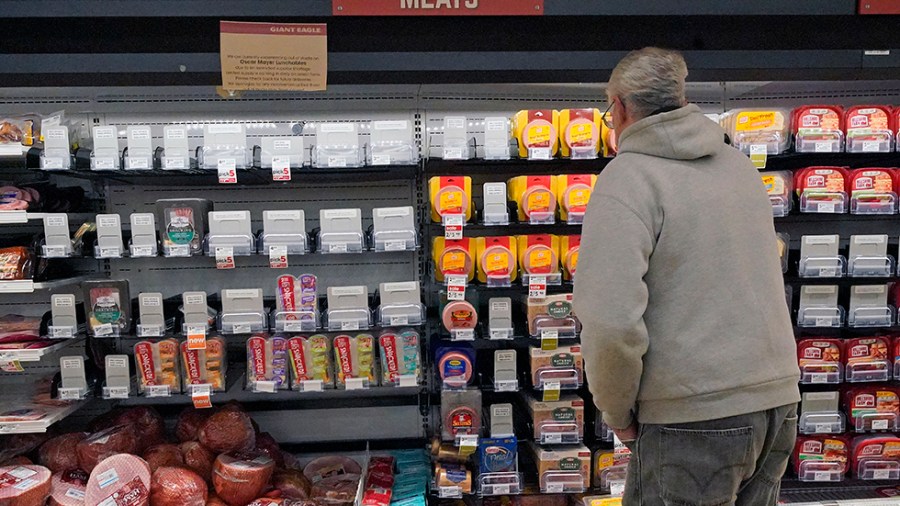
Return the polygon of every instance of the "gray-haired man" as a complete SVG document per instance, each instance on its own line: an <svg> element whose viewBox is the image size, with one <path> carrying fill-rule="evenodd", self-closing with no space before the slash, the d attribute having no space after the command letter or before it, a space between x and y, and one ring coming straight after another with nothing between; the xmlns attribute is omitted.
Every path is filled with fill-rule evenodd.
<svg viewBox="0 0 900 506"><path fill-rule="evenodd" d="M746 156L723 143L723 130L685 100L686 65L679 53L649 47L626 56L613 71L607 91L620 152L599 177L584 222L574 306L583 323L582 344L589 387L607 423L632 450L624 505L775 505L782 477L795 441L799 375L789 312L786 307L770 204L756 171Z"/></svg>

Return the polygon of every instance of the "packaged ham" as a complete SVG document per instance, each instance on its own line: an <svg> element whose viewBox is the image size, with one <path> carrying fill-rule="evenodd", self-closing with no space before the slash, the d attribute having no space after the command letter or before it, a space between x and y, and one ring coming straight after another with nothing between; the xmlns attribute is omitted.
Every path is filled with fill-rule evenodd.
<svg viewBox="0 0 900 506"><path fill-rule="evenodd" d="M64 434L53 438L44 443L40 448L38 454L38 462L49 469L54 473L78 468L78 461L76 451L77 444L85 439L90 435L86 432L74 432Z"/></svg>
<svg viewBox="0 0 900 506"><path fill-rule="evenodd" d="M91 473L85 491L85 504L101 506L149 506L151 475L148 465L141 459L133 455L121 453L109 457L99 463Z"/></svg>
<svg viewBox="0 0 900 506"><path fill-rule="evenodd" d="M189 468L195 472L205 480L210 481L214 462L216 456L197 441L189 441L183 443L179 446L185 466Z"/></svg>
<svg viewBox="0 0 900 506"><path fill-rule="evenodd" d="M197 441L200 427L212 414L209 410L188 407L181 412L178 417L175 428L175 435L179 442Z"/></svg>
<svg viewBox="0 0 900 506"><path fill-rule="evenodd" d="M40 466L5 466L0 468L0 505L9 506L42 506L50 495L51 485L51 473L47 468Z"/></svg>
<svg viewBox="0 0 900 506"><path fill-rule="evenodd" d="M270 481L275 467L274 461L266 456L255 452L236 452L219 455L214 464L213 469L212 481L216 494L231 506L244 506L258 497Z"/></svg>
<svg viewBox="0 0 900 506"><path fill-rule="evenodd" d="M138 383L138 393L146 395L163 396L182 392L179 371L179 342L174 339L166 339L157 342L151 341L141 341L134 345L134 351Z"/></svg>
<svg viewBox="0 0 900 506"><path fill-rule="evenodd" d="M474 349L463 347L443 347L436 350L435 362L440 380L445 388L465 388L470 382L473 377L475 360L476 355Z"/></svg>
<svg viewBox="0 0 900 506"><path fill-rule="evenodd" d="M34 265L32 252L24 247L11 247L0 249L0 280L20 280L31 279L33 275Z"/></svg>
<svg viewBox="0 0 900 506"><path fill-rule="evenodd" d="M261 453L269 457L275 462L276 468L284 468L284 461L283 454L277 441L267 432L261 432L256 435L256 451Z"/></svg>
<svg viewBox="0 0 900 506"><path fill-rule="evenodd" d="M561 346L554 350L545 350L537 346L530 346L531 375L533 384L536 389L542 390L551 385L558 385L561 390L571 390L579 388L583 382L583 362L580 345Z"/></svg>
<svg viewBox="0 0 900 506"><path fill-rule="evenodd" d="M334 382L331 342L327 336L319 334L307 337L297 336L288 339L287 344L290 360L292 376L292 387L297 390L301 390L306 381L321 381L324 388L334 388Z"/></svg>
<svg viewBox="0 0 900 506"><path fill-rule="evenodd" d="M341 456L327 456L317 458L309 462L305 467L303 471L304 476L308 479L311 484L316 484L329 477L345 475L360 475L362 471L361 466L354 460L350 458Z"/></svg>
<svg viewBox="0 0 900 506"><path fill-rule="evenodd" d="M311 484L309 480L301 471L294 469L279 469L274 472L272 482L273 487L281 493L281 497L289 499L298 500L308 499L310 495Z"/></svg>
<svg viewBox="0 0 900 506"><path fill-rule="evenodd" d="M84 298L87 313L88 325L91 335L98 337L107 337L118 336L125 333L130 329L131 319L131 301L127 280L98 280L83 282Z"/></svg>
<svg viewBox="0 0 900 506"><path fill-rule="evenodd" d="M374 369L375 360L374 337L370 334L360 334L353 337L346 335L339 335L334 338L333 344L336 368L336 388L347 388L348 380L360 379L363 386L377 385L377 380Z"/></svg>
<svg viewBox="0 0 900 506"><path fill-rule="evenodd" d="M801 384L840 384L843 380L843 341L838 339L818 338L810 338L799 341L797 347L798 362L801 372Z"/></svg>
<svg viewBox="0 0 900 506"><path fill-rule="evenodd" d="M267 338L263 335L255 335L247 340L247 389L259 392L270 392L289 388L288 375L288 362L287 341L284 337L276 336Z"/></svg>
<svg viewBox="0 0 900 506"><path fill-rule="evenodd" d="M854 477L863 480L895 480L900 479L900 438L893 436L872 435L874 436L860 436L853 439L851 447L851 469Z"/></svg>
<svg viewBox="0 0 900 506"><path fill-rule="evenodd" d="M311 498L327 505L340 506L353 506L359 488L360 474L343 474L326 478L313 485L311 492Z"/></svg>
<svg viewBox="0 0 900 506"><path fill-rule="evenodd" d="M785 109L735 109L726 114L724 121L733 145L749 156L754 149L760 149L753 146L764 146L767 155L775 155L786 152L790 146L791 138L790 113Z"/></svg>
<svg viewBox="0 0 900 506"><path fill-rule="evenodd" d="M793 131L795 139L795 152L801 152L830 153L841 152L843 148L844 127L843 122L843 110L840 106L826 105L811 105L797 108L793 112Z"/></svg>
<svg viewBox="0 0 900 506"><path fill-rule="evenodd" d="M85 493L87 483L89 479L89 475L83 471L75 469L56 472L51 476L51 497L48 506L85 506Z"/></svg>
<svg viewBox="0 0 900 506"><path fill-rule="evenodd" d="M795 190L800 198L800 211L804 213L846 213L848 208L848 194L849 180L848 171L841 167L810 167L797 171L795 178Z"/></svg>
<svg viewBox="0 0 900 506"><path fill-rule="evenodd" d="M891 345L889 337L866 337L864 338L855 338L847 340L845 346L845 373L846 381L850 383L881 381L890 380L893 368L889 358Z"/></svg>
<svg viewBox="0 0 900 506"><path fill-rule="evenodd" d="M419 383L421 362L420 351L420 341L419 334L412 330L405 330L398 333L386 332L379 336L379 345L381 361L382 385L402 385L405 380L406 386L413 386Z"/></svg>
<svg viewBox="0 0 900 506"><path fill-rule="evenodd" d="M551 449L547 449L532 443L530 449L538 468L538 474L541 491L545 493L550 492L563 493L579 493L584 491L590 484L591 451L583 446L558 447Z"/></svg>
<svg viewBox="0 0 900 506"><path fill-rule="evenodd" d="M765 187L771 203L774 217L783 217L788 215L792 207L793 179L792 174L788 171L777 171L775 172L766 172L761 174L762 181Z"/></svg>
<svg viewBox="0 0 900 506"><path fill-rule="evenodd" d="M192 471L181 467L161 467L151 474L150 503L154 506L206 506L208 495L208 489L205 480Z"/></svg>
<svg viewBox="0 0 900 506"><path fill-rule="evenodd" d="M534 434L534 440L542 444L578 444L584 439L584 400L574 395L564 395L557 401L543 401L534 397L528 397L528 408L533 422Z"/></svg>
<svg viewBox="0 0 900 506"><path fill-rule="evenodd" d="M184 459L181 450L177 445L169 444L161 444L150 447L144 451L142 457L147 463L152 473L162 467L180 466L184 465Z"/></svg>
<svg viewBox="0 0 900 506"><path fill-rule="evenodd" d="M241 410L223 409L212 415L202 424L198 433L199 442L213 453L223 453L237 451L249 451L256 447L256 432L249 416Z"/></svg>
<svg viewBox="0 0 900 506"><path fill-rule="evenodd" d="M845 437L836 435L814 435L798 437L792 458L793 468L800 481L841 481L849 468L850 453L849 444Z"/></svg>
<svg viewBox="0 0 900 506"><path fill-rule="evenodd" d="M165 439L165 423L161 416L153 407L142 406L116 411L111 419L111 425L117 425L128 424L134 426L136 433L140 435L138 443L138 452L142 452L149 447L158 444L163 443Z"/></svg>
<svg viewBox="0 0 900 506"><path fill-rule="evenodd" d="M207 337L206 342L206 348L198 350L189 349L188 341L183 341L180 345L184 386L189 389L191 385L209 384L212 392L220 392L225 391L226 383L225 371L227 362L226 355L226 343L221 337Z"/></svg>
<svg viewBox="0 0 900 506"><path fill-rule="evenodd" d="M892 112L890 106L879 106L863 105L848 108L845 117L846 141L846 151L851 152L891 152L894 140L893 130L895 124L892 120Z"/></svg>
<svg viewBox="0 0 900 506"><path fill-rule="evenodd" d="M855 214L875 215L888 214L896 214L898 206L898 200L896 191L897 177L895 170L883 168L861 168L850 172L850 213Z"/></svg>
<svg viewBox="0 0 900 506"><path fill-rule="evenodd" d="M856 432L887 431L896 430L900 416L900 397L894 388L885 386L875 386L871 387L861 387L848 389L844 395L844 409L849 419L850 425Z"/></svg>
<svg viewBox="0 0 900 506"><path fill-rule="evenodd" d="M76 445L78 468L91 473L99 462L113 455L121 453L139 453L139 440L141 436L134 425L127 424L114 426L93 434Z"/></svg>

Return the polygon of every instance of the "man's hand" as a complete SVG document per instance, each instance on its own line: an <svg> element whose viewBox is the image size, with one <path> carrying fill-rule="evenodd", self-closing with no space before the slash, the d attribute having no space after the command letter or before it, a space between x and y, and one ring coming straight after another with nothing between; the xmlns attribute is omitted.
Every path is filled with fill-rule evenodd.
<svg viewBox="0 0 900 506"><path fill-rule="evenodd" d="M627 428L623 429L614 429L615 434L621 442L625 443L629 443L635 441L638 435L638 427L637 422L633 421Z"/></svg>

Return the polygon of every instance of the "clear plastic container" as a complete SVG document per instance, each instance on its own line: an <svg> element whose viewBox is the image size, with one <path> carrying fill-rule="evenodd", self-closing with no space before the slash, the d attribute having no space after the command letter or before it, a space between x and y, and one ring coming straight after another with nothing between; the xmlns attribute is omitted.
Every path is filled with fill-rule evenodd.
<svg viewBox="0 0 900 506"><path fill-rule="evenodd" d="M790 145L791 134L790 113L787 109L736 109L728 113L726 121L733 145L748 156L751 152L751 146L764 145L768 155L776 155L787 151Z"/></svg>
<svg viewBox="0 0 900 506"><path fill-rule="evenodd" d="M843 151L843 111L841 107L828 105L801 106L793 111L793 130L795 138L795 151L803 153L834 153Z"/></svg>
<svg viewBox="0 0 900 506"><path fill-rule="evenodd" d="M774 217L783 217L788 215L792 208L793 178L792 174L787 171L775 171L761 174L762 181L765 187L771 203Z"/></svg>
<svg viewBox="0 0 900 506"><path fill-rule="evenodd" d="M849 108L845 115L846 151L856 153L889 152L893 149L894 137L891 126L891 112L889 107L864 105Z"/></svg>
<svg viewBox="0 0 900 506"><path fill-rule="evenodd" d="M895 191L895 178L892 170L880 168L861 168L853 171L850 175L850 210L851 214L872 215L889 215L897 213L898 205L898 197Z"/></svg>

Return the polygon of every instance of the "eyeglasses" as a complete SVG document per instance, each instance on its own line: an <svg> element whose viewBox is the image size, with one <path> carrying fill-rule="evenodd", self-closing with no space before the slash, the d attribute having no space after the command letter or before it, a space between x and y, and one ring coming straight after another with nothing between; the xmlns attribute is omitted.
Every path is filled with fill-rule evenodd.
<svg viewBox="0 0 900 506"><path fill-rule="evenodd" d="M615 103L614 101L609 104L609 106L604 112L601 117L604 124L608 129L613 130L615 129L611 119L610 113Z"/></svg>

